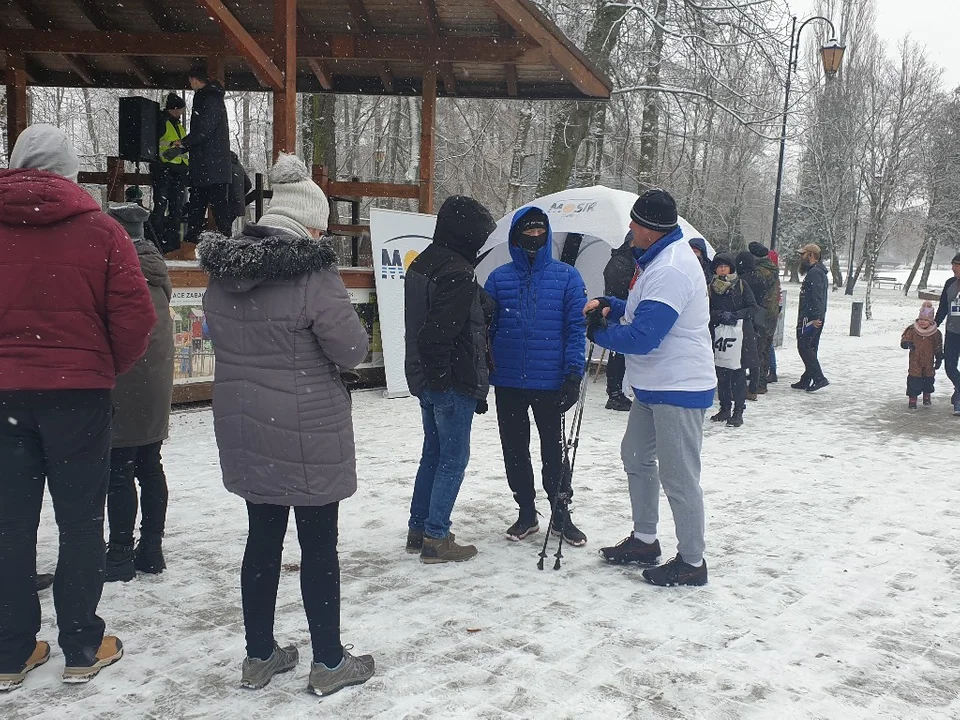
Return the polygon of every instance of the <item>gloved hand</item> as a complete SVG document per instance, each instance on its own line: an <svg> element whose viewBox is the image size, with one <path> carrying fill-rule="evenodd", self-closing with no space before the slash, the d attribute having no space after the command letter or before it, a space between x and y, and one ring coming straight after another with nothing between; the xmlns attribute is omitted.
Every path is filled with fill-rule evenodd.
<svg viewBox="0 0 960 720"><path fill-rule="evenodd" d="M725 311L720 314L720 322L725 325L732 326L736 325L738 320L733 312Z"/></svg>
<svg viewBox="0 0 960 720"><path fill-rule="evenodd" d="M566 377L559 393L559 407L561 413L565 413L573 407L579 400L581 387L581 378L575 374L569 374Z"/></svg>
<svg viewBox="0 0 960 720"><path fill-rule="evenodd" d="M590 342L595 342L595 333L599 330L603 330L607 328L607 319L602 315L603 305L590 311L585 315L586 325L586 335Z"/></svg>
<svg viewBox="0 0 960 720"><path fill-rule="evenodd" d="M910 350L911 351L915 349L915 346L913 342L907 341L902 341L901 344L901 348L906 350Z"/></svg>
<svg viewBox="0 0 960 720"><path fill-rule="evenodd" d="M487 400L483 399L477 401L477 406L475 410L475 414L480 415L486 414L489 408Z"/></svg>
<svg viewBox="0 0 960 720"><path fill-rule="evenodd" d="M943 361L943 355L941 354L942 355L937 355L935 358L935 362L934 367L935 371L939 370L941 368Z"/></svg>

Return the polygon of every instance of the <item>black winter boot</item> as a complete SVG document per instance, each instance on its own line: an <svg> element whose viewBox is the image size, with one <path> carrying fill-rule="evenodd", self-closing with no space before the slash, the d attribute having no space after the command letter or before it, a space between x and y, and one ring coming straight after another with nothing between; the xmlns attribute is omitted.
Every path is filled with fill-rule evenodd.
<svg viewBox="0 0 960 720"><path fill-rule="evenodd" d="M732 415L727 421L727 426L732 427L741 427L743 424L743 416L744 408L735 408Z"/></svg>
<svg viewBox="0 0 960 720"><path fill-rule="evenodd" d="M722 422L727 421L731 418L730 405L721 405L719 412L709 418L714 422Z"/></svg>
<svg viewBox="0 0 960 720"><path fill-rule="evenodd" d="M632 401L622 393L610 395L604 409L620 411L629 411L632 406Z"/></svg>
<svg viewBox="0 0 960 720"><path fill-rule="evenodd" d="M164 556L162 550L162 535L142 535L136 547L134 563L136 570L151 574L159 574L166 568Z"/></svg>
<svg viewBox="0 0 960 720"><path fill-rule="evenodd" d="M134 561L134 545L120 545L108 544L106 554L104 582L110 582L120 581L125 582L132 580L136 573Z"/></svg>
<svg viewBox="0 0 960 720"><path fill-rule="evenodd" d="M587 543L587 537L573 522L568 508L564 507L558 507L553 515L550 531L553 536L560 537L562 531L562 538L566 543L575 547L581 547Z"/></svg>

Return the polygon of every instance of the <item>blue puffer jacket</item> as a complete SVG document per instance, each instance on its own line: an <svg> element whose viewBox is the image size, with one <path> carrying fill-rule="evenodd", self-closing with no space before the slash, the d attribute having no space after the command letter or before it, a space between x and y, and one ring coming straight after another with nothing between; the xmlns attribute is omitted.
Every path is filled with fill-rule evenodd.
<svg viewBox="0 0 960 720"><path fill-rule="evenodd" d="M582 310L586 300L585 284L576 268L552 258L552 233L548 227L547 244L536 254L532 267L524 251L511 243L509 248L513 261L494 270L487 279L485 289L496 300L497 310L490 328L490 341L494 367L489 378L491 385L536 390L559 390L566 375L573 374L582 377L584 373L585 325ZM524 207L513 217L512 228L529 209Z"/></svg>

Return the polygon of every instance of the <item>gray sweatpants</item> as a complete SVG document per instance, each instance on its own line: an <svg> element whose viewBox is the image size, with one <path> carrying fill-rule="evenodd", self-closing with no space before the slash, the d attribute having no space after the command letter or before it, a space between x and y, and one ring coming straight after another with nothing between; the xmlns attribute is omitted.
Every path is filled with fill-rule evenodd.
<svg viewBox="0 0 960 720"><path fill-rule="evenodd" d="M626 430L621 447L621 458L628 478L635 532L655 536L659 517L659 492L661 483L673 512L679 552L685 562L696 564L702 559L705 546L705 520L702 489L700 485L701 455L705 411L662 404L646 404L634 400L630 411Z"/></svg>

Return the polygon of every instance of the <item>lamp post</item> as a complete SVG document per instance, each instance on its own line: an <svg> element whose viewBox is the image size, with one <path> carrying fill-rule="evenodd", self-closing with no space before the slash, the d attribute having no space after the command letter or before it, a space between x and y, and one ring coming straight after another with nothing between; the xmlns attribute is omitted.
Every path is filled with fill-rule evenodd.
<svg viewBox="0 0 960 720"><path fill-rule="evenodd" d="M791 35L785 91L784 110L782 120L778 166L770 247L775 250L778 234L779 217L785 157L785 151L792 75L797 67L799 55L801 33L806 26L814 20L826 22L831 29L831 38L820 50L824 72L828 78L833 76L839 71L845 48L836 39L836 29L830 20L822 16L814 16L807 19L797 29L797 19L795 15L792 19Z"/></svg>

